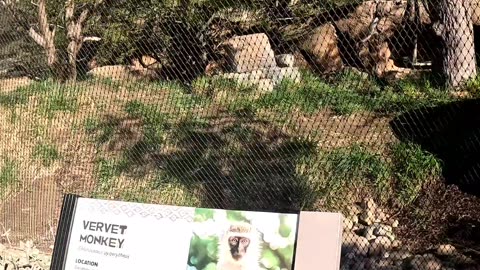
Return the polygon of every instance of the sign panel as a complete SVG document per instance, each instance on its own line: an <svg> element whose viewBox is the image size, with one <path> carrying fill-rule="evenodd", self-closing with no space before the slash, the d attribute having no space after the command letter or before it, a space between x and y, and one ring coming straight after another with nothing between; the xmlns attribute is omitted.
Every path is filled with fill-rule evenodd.
<svg viewBox="0 0 480 270"><path fill-rule="evenodd" d="M75 269L82 270L105 269L142 269L197 270L231 270L238 269L253 270L280 269L295 270L310 269L339 269L342 224L341 215L330 213L303 212L295 214L225 210L160 205L82 198L72 195L66 195L59 224L52 262L51 269ZM312 252L311 247L312 243L323 243L325 252L318 254ZM297 257L306 262L310 259L322 262L321 256L326 267L298 262ZM319 232L313 228L323 228Z"/></svg>

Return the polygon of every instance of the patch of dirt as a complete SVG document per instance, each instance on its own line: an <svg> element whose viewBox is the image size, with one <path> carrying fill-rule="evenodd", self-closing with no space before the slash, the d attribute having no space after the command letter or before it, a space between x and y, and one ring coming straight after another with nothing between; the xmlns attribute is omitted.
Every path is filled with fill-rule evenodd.
<svg viewBox="0 0 480 270"><path fill-rule="evenodd" d="M1 79L0 80L0 92L6 93L7 92L11 92L17 89L17 88L27 86L33 82L34 81L27 77L21 77L17 78Z"/></svg>
<svg viewBox="0 0 480 270"><path fill-rule="evenodd" d="M383 152L389 143L397 141L389 126L389 121L393 118L385 116L379 116L373 113L367 112L361 112L349 115L341 116L326 108L311 116L296 113L291 117L298 122L294 124L295 131L304 136L312 137L316 135L319 140L319 146L323 149L331 149L350 146L354 144L362 144L376 152Z"/></svg>
<svg viewBox="0 0 480 270"><path fill-rule="evenodd" d="M4 237L1 239L3 243L24 241L29 240L31 236L36 236L35 243L40 250L48 251L50 246L54 241L54 234L56 230L62 199L62 194L60 189L58 189L53 177L47 177L38 179L31 184L26 186L19 192L5 201L2 205L0 212L5 230L10 231L8 239Z"/></svg>

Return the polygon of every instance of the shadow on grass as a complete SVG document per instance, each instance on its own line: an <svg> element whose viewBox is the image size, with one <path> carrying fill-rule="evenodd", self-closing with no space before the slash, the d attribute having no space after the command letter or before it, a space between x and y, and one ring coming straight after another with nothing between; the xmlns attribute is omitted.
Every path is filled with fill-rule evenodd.
<svg viewBox="0 0 480 270"><path fill-rule="evenodd" d="M147 175L156 174L154 186L161 189L164 184L179 183L195 194L200 194L201 207L248 210L294 212L306 208L312 208L318 193L315 188L296 172L298 162L313 153L316 146L313 142L294 138L275 128L269 123L239 114L227 114L206 118L191 117L172 124L167 117L150 117L155 114L149 110L141 109L151 113L147 116L142 113L136 114L143 123L143 134L136 142L123 145L121 161L118 166L120 172L138 179L143 179ZM100 134L101 142L111 146L112 140L107 142L106 138L130 133L111 131L112 127L115 131L126 124L110 119L107 130Z"/></svg>
<svg viewBox="0 0 480 270"><path fill-rule="evenodd" d="M443 166L443 174L448 184L456 184L463 191L480 197L480 99L467 100L454 102L434 107L427 107L410 111L399 116L392 120L390 124L395 134L400 140L407 141L411 141L420 145L427 151L435 155L442 160Z"/></svg>

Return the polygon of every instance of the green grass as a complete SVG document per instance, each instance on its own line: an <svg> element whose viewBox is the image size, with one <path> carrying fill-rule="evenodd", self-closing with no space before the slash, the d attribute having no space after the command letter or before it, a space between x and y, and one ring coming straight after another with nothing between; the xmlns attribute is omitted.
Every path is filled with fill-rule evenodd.
<svg viewBox="0 0 480 270"><path fill-rule="evenodd" d="M192 84L193 93L198 95L207 97L211 97L221 91L225 91L233 93L251 93L255 91L256 87L250 84L246 83L238 83L233 79L224 78L218 77L200 77L195 80Z"/></svg>
<svg viewBox="0 0 480 270"><path fill-rule="evenodd" d="M22 105L27 103L30 96L37 94L46 93L51 89L58 88L60 85L51 81L44 81L42 82L35 82L27 86L22 86L11 92L3 93L0 94L0 106L8 108L14 108L19 105Z"/></svg>
<svg viewBox="0 0 480 270"><path fill-rule="evenodd" d="M118 90L122 84L122 82L120 81L116 81L110 78L102 78L97 80L97 82L99 82L116 90Z"/></svg>
<svg viewBox="0 0 480 270"><path fill-rule="evenodd" d="M348 115L356 112L367 111L379 113L396 113L427 106L432 106L445 103L453 100L445 90L434 88L428 79L404 79L383 88L375 81L367 76L352 72L344 72L327 81L311 73L303 71L301 82L297 83L287 80L283 80L272 93L267 94L257 101L258 106L275 110L284 113L288 113L297 108L306 113L310 114L325 108L329 108L339 115Z"/></svg>
<svg viewBox="0 0 480 270"><path fill-rule="evenodd" d="M17 163L15 161L8 158L4 158L3 163L3 164L0 168L0 186L3 190L4 189L18 182L19 178L19 175Z"/></svg>
<svg viewBox="0 0 480 270"><path fill-rule="evenodd" d="M96 187L90 196L97 198L110 198L113 196L117 199L142 203L150 203L154 201L159 203L191 205L199 205L199 198L189 192L186 187L179 183L174 181L170 178L166 179L164 175L160 172L156 173L156 178L149 181L146 185L133 188L122 189L116 185L116 179L122 175L122 161L118 161L111 159L100 158L96 162L96 168L95 172L97 181Z"/></svg>
<svg viewBox="0 0 480 270"><path fill-rule="evenodd" d="M43 97L42 102L39 109L42 114L49 118L53 118L57 112L76 112L78 107L77 103L77 99L72 93L64 91L55 91L49 93Z"/></svg>
<svg viewBox="0 0 480 270"><path fill-rule="evenodd" d="M402 204L410 204L416 199L426 184L438 177L441 172L441 163L436 157L429 153L424 151L417 145L410 143L402 143L394 145L392 149L393 164L392 165L396 181L395 185L398 192L399 199Z"/></svg>
<svg viewBox="0 0 480 270"><path fill-rule="evenodd" d="M100 144L106 143L112 138L115 133L115 129L118 124L118 119L109 119L102 121L98 119L94 118L87 118L84 123L84 128L85 132L89 135L94 135L95 141Z"/></svg>
<svg viewBox="0 0 480 270"><path fill-rule="evenodd" d="M96 167L95 172L97 180L96 187L92 194L93 197L102 198L107 198L111 190L114 186L115 182L115 178L119 176L117 161L101 158L96 161Z"/></svg>
<svg viewBox="0 0 480 270"><path fill-rule="evenodd" d="M423 190L426 184L439 178L441 171L440 163L436 158L416 145L404 143L396 143L391 148L392 154L390 158L375 153L360 144L336 149L329 151L320 151L314 158L304 159L300 164L299 173L311 180L313 185L317 185L318 192L329 206L343 204L345 196L349 196L349 192L356 190L369 190L371 196L383 202L390 202L403 207L412 204Z"/></svg>
<svg viewBox="0 0 480 270"><path fill-rule="evenodd" d="M312 114L328 107L338 114L344 115L364 111L379 113L396 113L419 107L444 103L452 100L446 92L431 85L429 80L403 79L394 84L383 86L378 82L359 73L342 73L330 79L323 79L311 73L303 72L303 79L300 83L284 80L273 91L257 98L253 97L253 88L239 85L230 80L199 78L194 83L191 92L177 83L128 84L129 90L138 90L167 93L164 99L152 104L136 101L127 102L123 109L129 117L141 120L143 136L141 140L113 159L100 159L97 163L96 173L98 181L98 187L95 194L105 196L115 185L115 178L129 173L149 162L148 157L159 152L167 145L184 145L203 146L189 156L179 152L165 163L161 169L154 168L163 182L154 181L146 187L135 190L128 190L116 195L136 201L145 201L149 199L148 194L160 194L163 189L165 194L191 188L187 182L196 183L202 176L198 171L212 173L209 177L223 177L216 167L226 168L229 177L240 186L263 177L285 173L274 165L282 159L295 162L299 170L294 174L283 176L298 182L294 196L303 196L304 205L311 205L314 200L321 196L329 204L341 203L350 191L365 189L370 190L373 196L385 202L394 202L404 206L412 204L422 191L425 184L440 175L440 166L437 159L414 145L400 143L392 146L388 155L376 153L361 145L356 145L331 150L317 149L310 141L293 143L294 138L289 138L277 144L266 140L245 117L257 119L260 109L267 109L277 120L282 117L290 117L294 109L308 114ZM195 108L205 111L219 93L226 94L226 98L217 104L233 116L235 123L222 126L220 131L212 132L213 122L195 114ZM107 143L117 131L120 120L89 118L84 123L84 129L89 134L95 134L98 143ZM43 103L48 103L52 114L57 111L74 111L74 96L57 94L57 90L43 95ZM246 169L229 165L230 159L240 161L248 157L253 166ZM5 104L21 104L22 94L14 102ZM45 148L39 156L51 154ZM186 120L176 122L180 114ZM222 141L217 145L210 141ZM247 148L255 143L255 149Z"/></svg>
<svg viewBox="0 0 480 270"><path fill-rule="evenodd" d="M84 123L84 128L87 134L91 134L96 131L99 125L100 124L98 119L89 117L89 118L86 119Z"/></svg>
<svg viewBox="0 0 480 270"><path fill-rule="evenodd" d="M147 148L153 151L157 150L165 139L166 132L170 126L168 123L168 116L159 111L157 107L150 105L146 105L142 103L137 101L129 102L125 105L125 110L129 116L139 118L143 121L144 136L144 140L142 142L142 146Z"/></svg>
<svg viewBox="0 0 480 270"><path fill-rule="evenodd" d="M60 159L60 154L55 145L49 144L45 144L41 143L43 144L37 144L34 149L33 151L33 155L34 159L39 160L41 161L44 166L48 167L52 165L56 160Z"/></svg>

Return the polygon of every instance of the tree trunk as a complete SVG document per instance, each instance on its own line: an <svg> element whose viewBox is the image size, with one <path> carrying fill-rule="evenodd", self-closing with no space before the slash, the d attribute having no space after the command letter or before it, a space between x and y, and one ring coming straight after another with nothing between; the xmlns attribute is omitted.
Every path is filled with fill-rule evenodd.
<svg viewBox="0 0 480 270"><path fill-rule="evenodd" d="M39 28L43 39L40 43L32 36L34 32L29 31L30 35L40 45L44 48L46 54L48 66L53 69L57 61L57 51L55 45L55 27L49 25L47 16L46 7L46 0L38 0L38 12Z"/></svg>
<svg viewBox="0 0 480 270"><path fill-rule="evenodd" d="M77 60L78 54L83 44L83 39L82 32L83 24L86 19L88 15L88 10L84 10L76 21L74 17L75 9L75 4L74 0L66 0L65 5L65 16L67 27L67 37L69 41L67 48L68 58L68 80L75 81L77 77Z"/></svg>
<svg viewBox="0 0 480 270"><path fill-rule="evenodd" d="M473 30L473 25L471 13L471 0L441 0L440 13L440 33L442 37L444 45L443 60L443 72L446 80L447 86L454 88L461 86L469 80L476 77L476 65Z"/></svg>

